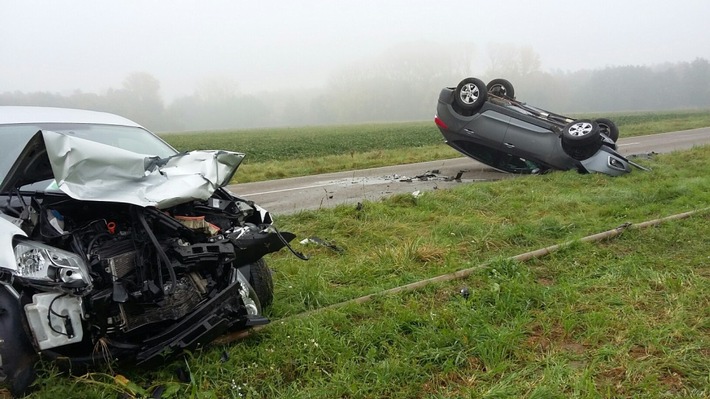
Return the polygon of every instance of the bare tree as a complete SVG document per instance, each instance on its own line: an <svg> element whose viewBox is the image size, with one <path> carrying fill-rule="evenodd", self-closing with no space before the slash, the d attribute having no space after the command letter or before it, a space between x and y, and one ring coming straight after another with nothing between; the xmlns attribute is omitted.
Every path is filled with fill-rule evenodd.
<svg viewBox="0 0 710 399"><path fill-rule="evenodd" d="M541 63L539 55L529 46L519 46L512 44L500 43L498 44L492 44L488 46L489 67L485 75L492 76L502 76L516 78L527 76L540 71Z"/></svg>

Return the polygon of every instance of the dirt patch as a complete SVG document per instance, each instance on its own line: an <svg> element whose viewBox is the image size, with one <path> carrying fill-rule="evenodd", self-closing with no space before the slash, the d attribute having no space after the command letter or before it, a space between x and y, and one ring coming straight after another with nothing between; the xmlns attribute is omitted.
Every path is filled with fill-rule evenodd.
<svg viewBox="0 0 710 399"><path fill-rule="evenodd" d="M635 360L643 360L651 356L649 352L648 348L639 345L635 345L628 352L629 356Z"/></svg>
<svg viewBox="0 0 710 399"><path fill-rule="evenodd" d="M669 393L676 394L681 392L684 390L684 386L683 379L681 375L671 370L665 370L659 377L659 381L669 389Z"/></svg>
<svg viewBox="0 0 710 399"><path fill-rule="evenodd" d="M584 354L586 350L586 346L582 344L575 342L565 342L561 343L560 348L565 351L580 355Z"/></svg>
<svg viewBox="0 0 710 399"><path fill-rule="evenodd" d="M547 278L541 277L536 280L538 283L539 284L543 286L550 286L554 285L554 280Z"/></svg>
<svg viewBox="0 0 710 399"><path fill-rule="evenodd" d="M616 367L611 369L603 371L597 374L595 378L598 387L605 387L603 386L611 387L611 389L616 395L620 396L624 396L625 390L622 383L626 380L626 376L627 370L623 367Z"/></svg>
<svg viewBox="0 0 710 399"><path fill-rule="evenodd" d="M438 374L422 385L422 394L418 397L429 397L433 394L437 394L443 391L447 393L451 397L463 397L466 395L457 395L462 392L461 388L475 386L477 381L475 373L480 372L485 372L485 367L480 359L473 357L469 357L467 367L457 372L449 372L445 374Z"/></svg>

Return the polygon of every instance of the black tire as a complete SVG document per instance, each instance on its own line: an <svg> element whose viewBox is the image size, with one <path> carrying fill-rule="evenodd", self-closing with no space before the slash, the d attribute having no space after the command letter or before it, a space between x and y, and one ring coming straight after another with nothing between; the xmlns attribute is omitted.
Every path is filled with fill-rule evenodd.
<svg viewBox="0 0 710 399"><path fill-rule="evenodd" d="M491 94L508 98L513 99L515 98L515 94L513 85L509 81L505 79L495 79L488 82L487 89L490 95Z"/></svg>
<svg viewBox="0 0 710 399"><path fill-rule="evenodd" d="M256 293L262 308L268 308L273 302L273 293L274 289L271 271L268 267L265 260L262 258L251 264L250 269L249 282Z"/></svg>
<svg viewBox="0 0 710 399"><path fill-rule="evenodd" d="M589 144L585 146L577 147L572 147L564 143L562 145L564 152L572 158L579 161L583 161L589 158L598 152L603 144L601 140L598 142Z"/></svg>
<svg viewBox="0 0 710 399"><path fill-rule="evenodd" d="M14 397L22 397L31 391L30 386L34 381L36 377L34 365L38 358L23 327L21 308L17 299L11 295L5 287L0 284L0 338L3 338L0 342L0 376L5 378L0 384L0 388L7 387Z"/></svg>
<svg viewBox="0 0 710 399"><path fill-rule="evenodd" d="M601 138L599 126L594 121L588 120L576 120L566 125L562 132L562 143L569 147L574 148L587 147L593 144L601 143Z"/></svg>
<svg viewBox="0 0 710 399"><path fill-rule="evenodd" d="M606 118L598 118L594 120L597 124L601 133L604 134L614 142L617 142L619 135L619 131L617 127L614 122Z"/></svg>
<svg viewBox="0 0 710 399"><path fill-rule="evenodd" d="M485 83L479 79L475 78L468 78L461 81L455 89L455 103L464 110L472 113L480 109L487 98L487 89Z"/></svg>

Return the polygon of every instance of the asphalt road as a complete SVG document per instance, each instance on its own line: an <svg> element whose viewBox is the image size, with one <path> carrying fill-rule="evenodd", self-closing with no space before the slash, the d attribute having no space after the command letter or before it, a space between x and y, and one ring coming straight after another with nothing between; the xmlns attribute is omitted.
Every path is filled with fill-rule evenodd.
<svg viewBox="0 0 710 399"><path fill-rule="evenodd" d="M389 195L400 193L414 193L448 188L458 185L481 181L488 181L516 177L495 170L467 157L453 159L332 173L268 181L232 185L227 188L239 196L253 201L275 214L282 214L331 207L341 204L354 204L366 200L373 201ZM694 146L710 144L710 127L690 130L621 139L617 143L619 152L626 156L668 152L689 149ZM635 168L632 173L645 173Z"/></svg>

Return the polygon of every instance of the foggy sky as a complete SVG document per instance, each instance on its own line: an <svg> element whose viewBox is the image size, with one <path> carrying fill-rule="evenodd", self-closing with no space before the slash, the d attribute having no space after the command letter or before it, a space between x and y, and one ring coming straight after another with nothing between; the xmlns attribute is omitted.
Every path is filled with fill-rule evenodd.
<svg viewBox="0 0 710 399"><path fill-rule="evenodd" d="M710 10L710 0L589 1L543 0L532 2L505 0L486 1L466 0L445 1L395 0L319 1L155 0L82 0L66 1L0 0L0 91L46 91L67 94L76 90L99 93L119 86L131 72L148 72L160 81L162 95L168 99L191 94L211 78L235 83L241 93L268 90L296 91L324 85L330 73L337 68L379 56L389 48L405 42L464 43L475 49L474 61L483 70L486 66L488 49L499 44L529 46L540 55L541 69L570 71L625 65L650 65L665 62L691 61L698 57L710 59L710 32L707 27Z"/></svg>

